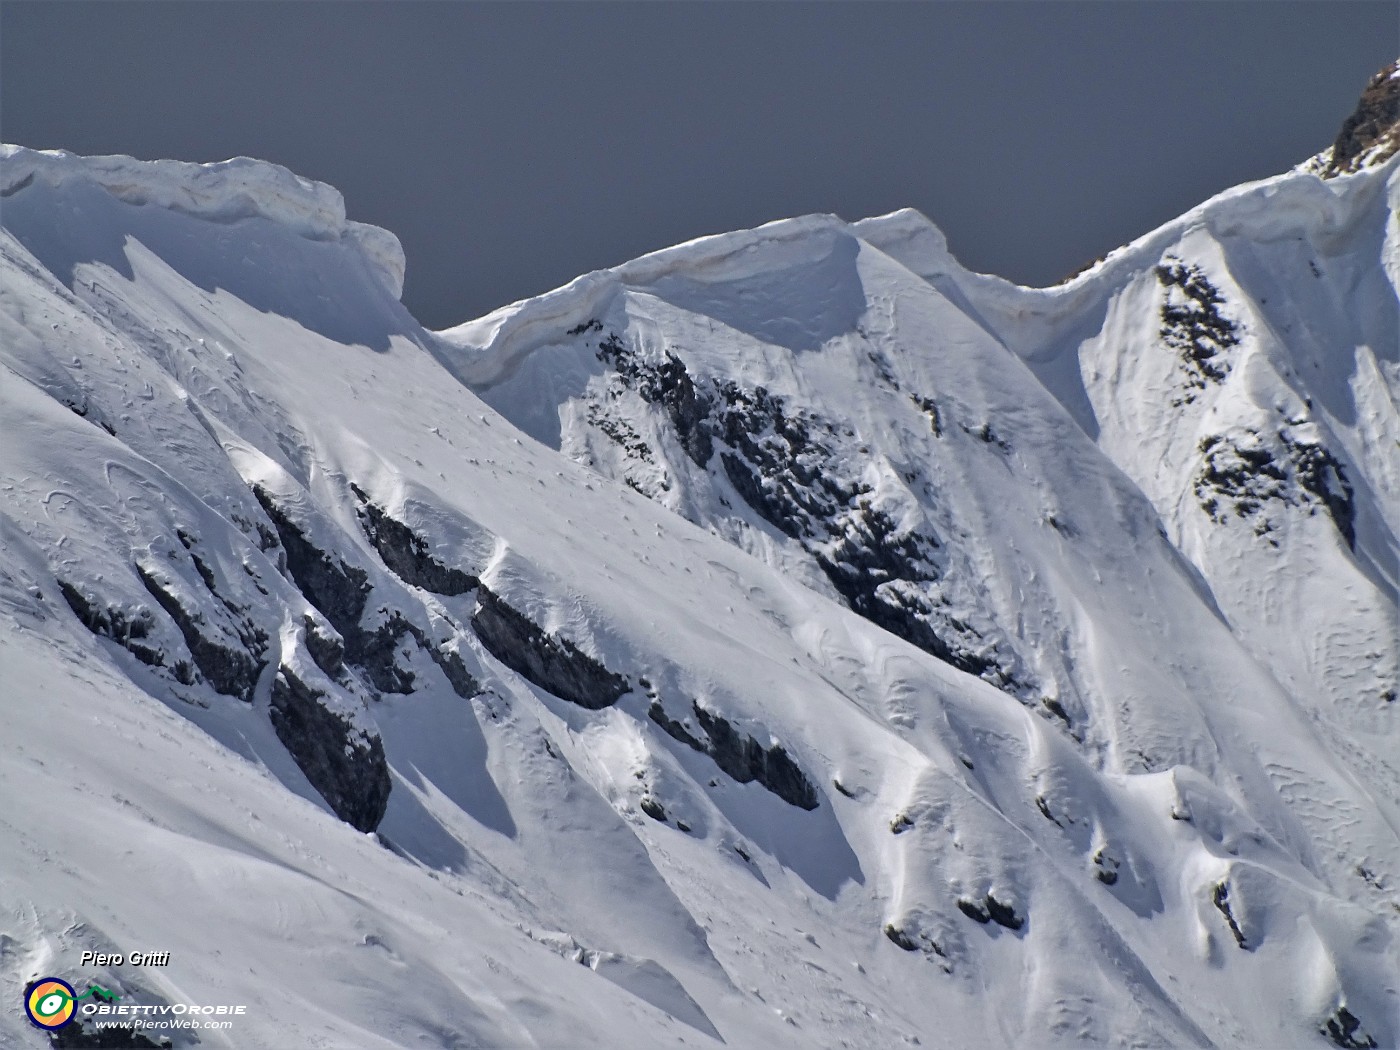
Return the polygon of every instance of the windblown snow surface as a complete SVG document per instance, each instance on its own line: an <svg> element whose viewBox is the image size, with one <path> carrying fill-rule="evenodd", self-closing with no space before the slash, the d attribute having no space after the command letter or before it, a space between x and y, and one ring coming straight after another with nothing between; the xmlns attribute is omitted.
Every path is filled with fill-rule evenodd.
<svg viewBox="0 0 1400 1050"><path fill-rule="evenodd" d="M1400 1037L1400 746L1395 600L1400 512L1397 161L1324 180L1303 169L1225 193L1056 287L1034 291L962 269L922 215L799 218L662 251L444 333L425 332L398 302L404 260L392 235L346 221L339 194L266 163L156 164L4 148L0 211L3 738L0 761L0 1044L44 1046L17 1006L26 982L53 973L102 983L131 1003L246 1002L233 1031L198 1033L201 1046L859 1047L926 1046L1395 1046ZM171 952L167 968L78 968L82 950Z"/></svg>

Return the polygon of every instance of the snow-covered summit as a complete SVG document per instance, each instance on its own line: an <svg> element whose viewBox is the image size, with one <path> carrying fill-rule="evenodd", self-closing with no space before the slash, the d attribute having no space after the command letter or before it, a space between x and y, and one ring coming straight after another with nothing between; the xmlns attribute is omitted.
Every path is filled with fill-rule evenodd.
<svg viewBox="0 0 1400 1050"><path fill-rule="evenodd" d="M453 355L444 362L450 367L463 369L462 378L471 383L489 383L519 355L526 354L554 333L552 325L561 319L591 316L612 296L627 286L645 286L679 274L710 283L734 280L758 271L779 268L787 261L798 263L823 249L832 237L843 236L847 224L835 215L810 215L771 222L755 229L705 236L648 254L615 267L590 272L545 295L504 306L483 317L439 333L445 343L475 350L489 347L492 353L475 357Z"/></svg>

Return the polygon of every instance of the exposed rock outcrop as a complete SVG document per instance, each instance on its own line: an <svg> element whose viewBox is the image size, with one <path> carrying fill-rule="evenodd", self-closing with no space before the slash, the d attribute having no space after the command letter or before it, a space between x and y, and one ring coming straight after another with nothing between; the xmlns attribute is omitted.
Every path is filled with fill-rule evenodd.
<svg viewBox="0 0 1400 1050"><path fill-rule="evenodd" d="M654 820L663 823L667 823L667 815L663 805L654 798L648 796L641 799L639 806L643 813Z"/></svg>
<svg viewBox="0 0 1400 1050"><path fill-rule="evenodd" d="M358 631L370 588L367 573L339 558L334 558L311 542L305 530L261 486L253 485L253 493L274 525L286 556L287 570L302 593L329 621L348 642L350 635Z"/></svg>
<svg viewBox="0 0 1400 1050"><path fill-rule="evenodd" d="M920 950L919 944L906 933L892 924L886 924L883 929L884 934L890 941L903 950L913 952Z"/></svg>
<svg viewBox="0 0 1400 1050"><path fill-rule="evenodd" d="M364 491L352 483L350 487L361 503L357 511L363 530L388 568L407 583L441 595L456 596L472 591L479 583L475 576L460 569L447 565L435 557L428 542L405 524L395 519L370 499Z"/></svg>
<svg viewBox="0 0 1400 1050"><path fill-rule="evenodd" d="M242 648L236 648L220 640L203 613L197 609L187 609L171 589L162 583L150 569L138 564L136 571L146 589L177 626L199 671L218 692L250 702L259 677L264 666L267 638L264 632L250 625L242 625Z"/></svg>
<svg viewBox="0 0 1400 1050"><path fill-rule="evenodd" d="M845 438L836 422L791 406L787 400L763 387L746 387L732 380L692 376L683 361L668 349L657 364L629 346L613 331L599 341L595 356L615 370L615 382L664 409L679 443L696 466L708 470L715 455L725 479L760 518L802 545L853 611L935 656L1024 699L1036 694L1004 639L989 645L987 635L948 612L941 598L940 539L926 522L901 526L874 502L872 485L851 472L835 451ZM588 404L587 420L636 458L651 461L653 452L626 420L613 415L606 399ZM938 408L930 398L913 396L936 434L943 433ZM977 437L1004 447L985 424Z"/></svg>
<svg viewBox="0 0 1400 1050"><path fill-rule="evenodd" d="M78 587L60 578L57 583L66 602L82 624L93 634L113 641L127 650L143 663L152 667L164 667L164 654L160 648L144 641L154 626L154 621L149 609L139 608L131 613L119 606L108 606ZM185 674L189 681L193 681L193 670L186 665Z"/></svg>
<svg viewBox="0 0 1400 1050"><path fill-rule="evenodd" d="M660 365L652 367L642 364L625 346L614 332L599 343L598 357L613 366L623 378L633 384L642 398L649 403L660 405L667 412L682 447L696 465L704 470L714 453L713 426L710 417L713 407L713 398L700 391L682 361L668 350Z"/></svg>
<svg viewBox="0 0 1400 1050"><path fill-rule="evenodd" d="M1228 376L1231 366L1230 351L1239 344L1238 324L1223 313L1225 300L1199 266L1169 257L1154 271L1163 290L1160 336L1164 344L1178 354L1187 376L1187 389L1180 399L1187 404L1209 383L1220 383Z"/></svg>
<svg viewBox="0 0 1400 1050"><path fill-rule="evenodd" d="M378 610L382 620L373 628L357 628L345 636L347 660L361 670L375 688L381 692L402 694L412 692L416 676L412 670L399 664L399 649L404 635L408 633L421 648L424 644L424 635L397 610L385 607Z"/></svg>
<svg viewBox="0 0 1400 1050"><path fill-rule="evenodd" d="M1400 59L1376 73L1361 94L1357 107L1344 122L1333 145L1313 162L1313 168L1322 178L1331 178L1383 163L1400 150Z"/></svg>
<svg viewBox="0 0 1400 1050"><path fill-rule="evenodd" d="M478 604L471 621L474 631L495 658L533 683L561 698L591 710L599 710L615 703L630 688L627 679L610 671L567 639L547 632L483 585L479 589Z"/></svg>
<svg viewBox="0 0 1400 1050"><path fill-rule="evenodd" d="M1214 905L1224 918L1238 947L1246 950L1250 947L1242 930L1233 912L1229 901L1230 893L1228 883L1222 882L1215 885L1212 891L1212 901Z"/></svg>
<svg viewBox="0 0 1400 1050"><path fill-rule="evenodd" d="M1267 537L1278 527L1269 515L1272 507L1299 506L1327 512L1348 547L1355 548L1354 491L1342 462L1321 442L1312 423L1281 428L1275 436L1247 428L1204 437L1198 446L1203 460L1193 485L1200 506L1218 525L1227 523L1231 515L1252 521L1257 536Z"/></svg>
<svg viewBox="0 0 1400 1050"><path fill-rule="evenodd" d="M311 783L338 817L362 832L374 831L385 813L391 782L381 740L325 705L326 693L308 686L285 664L278 669L271 690L271 720L278 737Z"/></svg>
<svg viewBox="0 0 1400 1050"><path fill-rule="evenodd" d="M1326 1019L1320 1031L1336 1045L1344 1050L1374 1050L1377 1046L1375 1039L1362 1030L1360 1021L1344 1004L1338 1006L1334 1013Z"/></svg>
<svg viewBox="0 0 1400 1050"><path fill-rule="evenodd" d="M887 939L903 950L911 953L920 952L940 966L944 973L952 973L952 964L947 950L924 930L915 925L900 925L890 922L883 927L883 932Z"/></svg>
<svg viewBox="0 0 1400 1050"><path fill-rule="evenodd" d="M286 555L286 569L307 600L319 610L343 638L343 660L363 671L374 687L382 692L411 693L415 677L412 671L399 665L397 651L403 635L410 632L421 645L424 637L397 609L380 608L381 621L374 627L361 626L371 590L367 571L325 551L312 542L307 531L264 488L254 485L254 494L272 521Z"/></svg>
<svg viewBox="0 0 1400 1050"><path fill-rule="evenodd" d="M1324 444L1290 439L1289 432L1285 431L1280 435L1289 451L1296 480L1302 491L1302 500L1315 502L1326 510L1350 549L1355 549L1355 519L1354 491L1344 466Z"/></svg>
<svg viewBox="0 0 1400 1050"><path fill-rule="evenodd" d="M337 634L327 631L311 616L307 615L303 620L305 645L317 667L330 678L336 681L344 671L344 648L343 639Z"/></svg>
<svg viewBox="0 0 1400 1050"><path fill-rule="evenodd" d="M957 906L964 915L983 925L992 922L1011 930L1018 931L1025 926L1025 918L1017 913L1014 907L999 900L989 892L981 901L965 898L958 898Z"/></svg>
<svg viewBox="0 0 1400 1050"><path fill-rule="evenodd" d="M1118 882L1121 861L1109 851L1106 846L1096 850L1092 857L1092 862L1095 878L1105 885L1112 886Z"/></svg>
<svg viewBox="0 0 1400 1050"><path fill-rule="evenodd" d="M659 702L652 702L648 716L669 735L697 751L709 755L724 772L739 783L756 782L791 805L807 810L817 809L819 799L812 782L779 743L765 748L751 737L737 730L726 719L702 708L698 703L691 705L707 739L701 741L680 722L668 716Z"/></svg>
<svg viewBox="0 0 1400 1050"><path fill-rule="evenodd" d="M437 665L441 669L456 693L465 700L481 694L482 687L475 677L470 673L459 651L441 645L435 646L425 645L425 649Z"/></svg>

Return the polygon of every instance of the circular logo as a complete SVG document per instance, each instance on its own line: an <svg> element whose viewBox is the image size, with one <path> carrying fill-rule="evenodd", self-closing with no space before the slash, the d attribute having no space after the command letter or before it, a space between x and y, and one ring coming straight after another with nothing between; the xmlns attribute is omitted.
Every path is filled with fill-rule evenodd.
<svg viewBox="0 0 1400 1050"><path fill-rule="evenodd" d="M25 1002L26 1012L31 1022L42 1029L51 1030L62 1028L73 1020L76 994L72 986L61 979L48 977L38 980L28 991Z"/></svg>

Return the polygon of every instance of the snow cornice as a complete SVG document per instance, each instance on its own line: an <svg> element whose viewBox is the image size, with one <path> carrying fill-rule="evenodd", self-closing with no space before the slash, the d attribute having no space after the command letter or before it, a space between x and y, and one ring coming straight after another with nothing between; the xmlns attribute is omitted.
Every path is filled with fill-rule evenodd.
<svg viewBox="0 0 1400 1050"><path fill-rule="evenodd" d="M9 197L40 181L54 187L80 181L94 184L128 205L160 207L213 222L230 223L252 218L267 219L312 240L350 242L366 256L396 299L402 293L405 259L398 237L381 228L347 220L343 196L331 186L299 176L279 165L243 156L209 164L167 160L144 161L121 155L84 157L60 150L36 150L6 143L0 146L0 197Z"/></svg>

